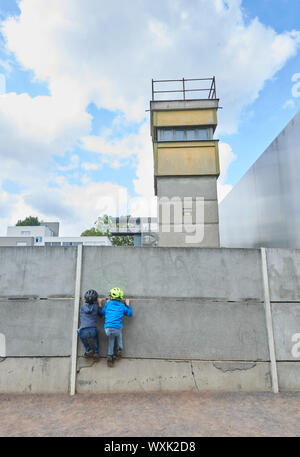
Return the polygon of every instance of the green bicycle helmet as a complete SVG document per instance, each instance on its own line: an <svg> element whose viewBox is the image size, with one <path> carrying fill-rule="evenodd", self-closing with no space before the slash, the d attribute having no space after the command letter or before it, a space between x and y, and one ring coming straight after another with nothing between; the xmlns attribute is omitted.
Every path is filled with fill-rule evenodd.
<svg viewBox="0 0 300 457"><path fill-rule="evenodd" d="M110 295L112 299L123 299L124 297L124 293L120 288L116 287L110 290Z"/></svg>

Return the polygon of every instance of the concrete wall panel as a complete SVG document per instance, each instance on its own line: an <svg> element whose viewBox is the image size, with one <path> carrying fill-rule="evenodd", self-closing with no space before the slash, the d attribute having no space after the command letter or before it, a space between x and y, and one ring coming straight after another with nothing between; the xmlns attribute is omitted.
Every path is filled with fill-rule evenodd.
<svg viewBox="0 0 300 457"><path fill-rule="evenodd" d="M190 177L157 177L157 193L158 197L166 197L171 198L175 196L180 198L189 197L196 197L196 196L205 198L207 200L217 200L217 178L204 176L200 178L198 177Z"/></svg>
<svg viewBox="0 0 300 457"><path fill-rule="evenodd" d="M159 213L158 219L160 224L164 224L169 221L171 225L175 223L178 224L185 225L184 214L184 209L191 210L191 214L187 220L193 224L198 223L202 223L209 224L218 223L218 204L217 200L212 201L203 200L204 206L202 206L202 200L197 208L195 198L191 201L185 201L181 199L176 199L178 200L172 202L166 201L160 201L158 205L158 209Z"/></svg>
<svg viewBox="0 0 300 457"><path fill-rule="evenodd" d="M0 393L33 393L37 394L48 393L68 393L69 383L70 357L48 358L42 358L10 358L0 361Z"/></svg>
<svg viewBox="0 0 300 457"><path fill-rule="evenodd" d="M40 297L57 296L61 297L68 296L74 296L77 247L71 247L66 248L62 247L0 247L0 296L42 296Z"/></svg>
<svg viewBox="0 0 300 457"><path fill-rule="evenodd" d="M218 224L196 224L185 225L169 226L159 225L158 246L163 247L172 247L215 248L219 247L219 233Z"/></svg>
<svg viewBox="0 0 300 457"><path fill-rule="evenodd" d="M206 146L199 146L185 145L185 147L162 147L158 146L157 151L157 176L176 175L219 175L219 168L217 147L217 143L211 142L211 144Z"/></svg>
<svg viewBox="0 0 300 457"><path fill-rule="evenodd" d="M280 391L300 391L300 362L277 362L278 379L279 387Z"/></svg>
<svg viewBox="0 0 300 457"><path fill-rule="evenodd" d="M274 334L276 358L277 360L290 361L300 361L300 354L297 360L294 355L292 350L296 343L297 342L292 340L294 334L300 334L300 303L272 303L272 310Z"/></svg>
<svg viewBox="0 0 300 457"><path fill-rule="evenodd" d="M165 299L150 299L146 300L133 300L134 317L124 319L124 356L132 358L188 359L211 360L268 360L267 336L265 326L263 304L247 303L208 302L192 299L187 300ZM103 331L104 319L99 320L101 354L107 355L107 338ZM82 356L84 351L83 346L79 342L79 352Z"/></svg>
<svg viewBox="0 0 300 457"><path fill-rule="evenodd" d="M107 295L109 290L117 285L122 288L129 297L195 297L224 299L229 301L246 299L263 300L262 279L260 250L236 249L232 250L226 249L155 248L97 247L85 247L83 253L82 292L94 287L102 295Z"/></svg>
<svg viewBox="0 0 300 457"><path fill-rule="evenodd" d="M34 300L18 301L12 300L6 301L0 300L0 333L4 334L6 339L6 354L8 357L41 356L69 356L71 353L73 314L73 300Z"/></svg>
<svg viewBox="0 0 300 457"><path fill-rule="evenodd" d="M268 271L270 287L270 295L271 301L296 301L300 302L300 249L267 249L267 255Z"/></svg>

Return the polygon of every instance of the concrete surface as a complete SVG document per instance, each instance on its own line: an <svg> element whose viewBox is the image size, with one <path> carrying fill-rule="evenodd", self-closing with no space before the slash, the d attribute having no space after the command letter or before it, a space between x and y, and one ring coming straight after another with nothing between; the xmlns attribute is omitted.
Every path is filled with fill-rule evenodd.
<svg viewBox="0 0 300 457"><path fill-rule="evenodd" d="M6 339L6 354L8 357L13 356L68 356L71 354L72 334L73 314L74 305L72 300L52 300L10 300L8 301L0 300L0 333L4 334Z"/></svg>
<svg viewBox="0 0 300 457"><path fill-rule="evenodd" d="M81 358L78 366L77 387L77 393L99 392L103 393L114 392L172 391L195 391L212 390L235 391L267 391L271 389L269 363L263 362L234 362L188 361L180 361L133 359L116 361L113 368L107 367L104 358L98 364Z"/></svg>
<svg viewBox="0 0 300 457"><path fill-rule="evenodd" d="M300 334L300 303L272 303L272 309L273 323L275 346L276 359L280 361L298 361L300 366L300 350L299 353L299 358L295 359L292 350L296 342L291 338L296 334Z"/></svg>
<svg viewBox="0 0 300 457"><path fill-rule="evenodd" d="M80 389L98 389L100 383L104 391L120 388L128 389L128 380L133 379L129 388L158 389L185 389L196 388L252 389L269 389L268 351L263 299L261 261L260 249L224 249L84 247L81 295L88 289L95 288L103 298L113 286L120 286L132 298L134 318L125 320L124 337L124 356L129 358L120 362L125 372L118 375L117 369L104 376L100 368L106 368L104 363L80 371L78 380L89 383L79 385ZM75 286L76 248L53 247L11 248L0 248L0 299L0 318L0 335L5 341L7 359L0 363L0 391L27 392L31 384L31 392L67 391L72 337L73 299L33 299L34 296L72 296ZM266 250L269 268L275 342L280 390L300 390L300 354L295 357L293 335L300 333L300 250ZM107 338L103 331L103 320L99 320L101 354L106 355ZM44 359L53 368L46 372ZM79 341L79 356L84 352Z"/></svg>
<svg viewBox="0 0 300 457"><path fill-rule="evenodd" d="M40 437L91 436L116 437L120 436L129 437L209 437L228 436L291 437L300 436L299 421L300 393L282 393L275 396L271 393L213 392L175 392L177 393L83 394L72 397L65 395L0 395L0 436Z"/></svg>
<svg viewBox="0 0 300 457"><path fill-rule="evenodd" d="M300 145L300 110L249 169L220 204L220 224L221 246L232 247L251 247L300 248L300 223L299 200Z"/></svg>
<svg viewBox="0 0 300 457"><path fill-rule="evenodd" d="M179 227L159 225L158 244L161 247L181 247L214 248L219 246L219 232L218 223L212 224L200 224L179 226Z"/></svg>
<svg viewBox="0 0 300 457"><path fill-rule="evenodd" d="M102 248L84 247L83 255L82 292L93 287L101 294L106 296L111 288L117 284L131 297L175 297L192 298L199 297L203 298L222 299L227 301L252 300L262 301L263 297L261 263L260 250L231 249L154 248L106 247Z"/></svg>
<svg viewBox="0 0 300 457"><path fill-rule="evenodd" d="M44 357L38 358L20 357L18 358L12 358L0 359L0 393L33 393L37 394L42 393L68 393L69 377L70 357L55 357L48 358Z"/></svg>
<svg viewBox="0 0 300 457"><path fill-rule="evenodd" d="M162 100L150 101L150 106L151 110L160 110L160 109L164 110L185 109L195 109L199 108L200 109L217 108L218 106L219 99L201 99L199 100Z"/></svg>
<svg viewBox="0 0 300 457"><path fill-rule="evenodd" d="M123 341L124 345L124 356L134 358L190 359L209 360L269 360L263 305L250 302L235 303L204 301L193 299L184 300L168 299L152 299L144 300L140 299L133 302L134 317L124 319ZM107 338L103 330L104 320L99 318L100 344L100 354L107 355ZM79 355L84 353L83 345L79 342Z"/></svg>
<svg viewBox="0 0 300 457"><path fill-rule="evenodd" d="M294 362L278 362L277 365L278 376L279 388L283 391L300 391L300 364L299 360Z"/></svg>
<svg viewBox="0 0 300 457"><path fill-rule="evenodd" d="M137 359L123 359L116 361L113 368L107 367L106 358L101 358L99 362L79 356L77 366L77 381L76 392L81 393L95 392L102 393L137 392L170 391L204 391L208 390L231 391L271 391L270 367L268 362L211 361L187 360ZM30 393L34 394L45 393L68 393L69 389L70 363L70 357L24 357L0 359L0 393ZM300 362L277 362L279 386L281 391L300 391Z"/></svg>
<svg viewBox="0 0 300 457"><path fill-rule="evenodd" d="M166 197L171 198L177 196L181 198L188 197L203 197L209 200L217 200L217 178L212 176L204 176L200 178L195 176L175 177L170 176L168 177L160 177L157 180L157 194L161 197Z"/></svg>
<svg viewBox="0 0 300 457"><path fill-rule="evenodd" d="M76 259L76 248L52 247L0 247L0 297L13 296L37 296L41 297L56 296L74 296Z"/></svg>
<svg viewBox="0 0 300 457"><path fill-rule="evenodd" d="M163 200L158 202L159 220L159 225L174 224L184 224L184 208L188 208L192 213L188 220L188 222L193 224L200 223L210 224L214 223L218 223L218 204L217 200L208 200L204 199L203 206L199 207L198 214L196 208L196 200L194 199L191 201L184 200L184 198L180 198L180 200L170 203Z"/></svg>
<svg viewBox="0 0 300 457"><path fill-rule="evenodd" d="M272 249L267 249L268 270L270 287L270 297L272 301L281 301L285 302L292 301L300 302L300 249Z"/></svg>

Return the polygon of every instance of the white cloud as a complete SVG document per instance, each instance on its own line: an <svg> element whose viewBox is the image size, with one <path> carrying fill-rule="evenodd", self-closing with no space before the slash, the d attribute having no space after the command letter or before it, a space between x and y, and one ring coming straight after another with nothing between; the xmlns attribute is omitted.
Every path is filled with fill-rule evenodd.
<svg viewBox="0 0 300 457"><path fill-rule="evenodd" d="M218 196L219 204L231 190L233 186L225 183L228 169L230 165L237 157L233 152L231 146L225 143L220 143L219 146L220 171L220 175L217 184Z"/></svg>
<svg viewBox="0 0 300 457"><path fill-rule="evenodd" d="M84 170L89 171L94 170L98 170L103 166L99 163L85 162L84 162L80 164L82 165L81 166Z"/></svg>
<svg viewBox="0 0 300 457"><path fill-rule="evenodd" d="M105 108L123 110L130 119L142 120L150 95L150 82L152 77L199 77L216 75L218 92L227 113L222 120L222 130L229 132L236 131L240 110L255 99L267 79L272 78L288 59L296 54L300 40L300 33L295 31L278 34L270 27L264 25L256 18L247 25L243 19L240 0L217 1L197 0L175 0L163 2L156 0L152 2L133 0L129 3L122 0L91 0L87 3L77 0L53 0L47 3L36 0L22 0L20 4L21 16L17 19L10 18L4 24L3 28L9 50L13 51L24 67L32 69L38 78L48 81L52 95L63 94L71 86L73 93L72 102L79 100L92 101Z"/></svg>
<svg viewBox="0 0 300 457"><path fill-rule="evenodd" d="M32 70L36 78L48 83L50 95L32 98L27 94L8 93L0 99L0 154L2 167L0 176L15 177L35 193L50 179L45 168L53 154L64 154L82 140L82 146L109 158L111 166L117 166L131 156L136 157L136 170L135 191L142 197L153 198L153 158L148 121L144 123L137 134L130 134L121 139L111 141L106 134L99 136L90 136L91 116L84 110L91 101L99 107L124 112L127 121L143 121L151 94L150 79L216 76L218 95L224 108L219 114L219 131L228 133L237 132L241 111L255 100L267 80L272 78L298 50L300 39L299 31L279 33L261 23L257 18L247 23L243 19L241 0L165 0L139 1L107 0L53 0L49 2L37 0L20 0L21 15L17 18L9 18L1 25L8 51L12 52L24 68ZM64 204L87 216L87 208L94 214L93 205L86 205L88 191L95 191L90 201L96 204L96 189L100 190L100 183L92 183L85 177L85 185L71 188L61 182ZM220 149L221 164L225 171L233 158L229 145ZM220 199L228 189L224 174L219 179ZM79 166L88 171L93 166L85 162ZM77 195L77 200L72 199L67 190ZM32 197L30 201L37 207L37 200ZM69 164L75 169L79 161ZM22 201L19 207L29 209Z"/></svg>
<svg viewBox="0 0 300 457"><path fill-rule="evenodd" d="M295 106L295 101L292 99L288 99L283 105L283 109L294 108Z"/></svg>

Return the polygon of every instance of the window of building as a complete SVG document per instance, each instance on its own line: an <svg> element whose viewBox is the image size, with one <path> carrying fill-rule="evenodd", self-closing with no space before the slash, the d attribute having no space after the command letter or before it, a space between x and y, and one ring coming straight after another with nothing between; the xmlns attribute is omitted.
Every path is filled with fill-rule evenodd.
<svg viewBox="0 0 300 457"><path fill-rule="evenodd" d="M42 243L43 239L42 237L36 237L35 240L36 243Z"/></svg>
<svg viewBox="0 0 300 457"><path fill-rule="evenodd" d="M78 246L84 244L81 242L63 242L62 245L65 246Z"/></svg>
<svg viewBox="0 0 300 457"><path fill-rule="evenodd" d="M21 231L21 235L24 236L30 236L30 231Z"/></svg>
<svg viewBox="0 0 300 457"><path fill-rule="evenodd" d="M45 242L45 246L61 246L61 242Z"/></svg>
<svg viewBox="0 0 300 457"><path fill-rule="evenodd" d="M197 127L193 126L191 127L170 127L158 128L156 129L157 141L161 142L176 141L190 141L213 140L213 127Z"/></svg>

